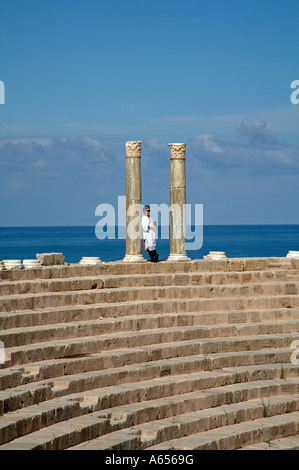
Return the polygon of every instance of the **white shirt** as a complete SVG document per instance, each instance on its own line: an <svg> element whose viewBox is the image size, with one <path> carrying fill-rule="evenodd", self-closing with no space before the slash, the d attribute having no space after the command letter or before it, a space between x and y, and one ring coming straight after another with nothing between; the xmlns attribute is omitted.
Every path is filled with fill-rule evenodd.
<svg viewBox="0 0 299 470"><path fill-rule="evenodd" d="M143 214L141 223L142 227L144 246L144 250L154 250L156 246L157 231L155 225L155 224L152 218L145 215L144 216Z"/></svg>

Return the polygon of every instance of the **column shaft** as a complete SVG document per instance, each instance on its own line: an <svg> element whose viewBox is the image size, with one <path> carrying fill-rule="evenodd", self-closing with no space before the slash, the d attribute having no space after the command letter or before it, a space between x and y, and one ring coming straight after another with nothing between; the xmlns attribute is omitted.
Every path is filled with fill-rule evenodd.
<svg viewBox="0 0 299 470"><path fill-rule="evenodd" d="M141 187L141 142L135 141L130 141L126 143L126 254L123 262L134 262L145 261L141 252L141 222L142 210Z"/></svg>
<svg viewBox="0 0 299 470"><path fill-rule="evenodd" d="M186 229L185 213L186 195L185 155L186 144L181 143L177 144L171 143L169 146L171 151L170 188L170 254L168 258L169 261L180 261L189 260L186 254L186 243L185 239Z"/></svg>

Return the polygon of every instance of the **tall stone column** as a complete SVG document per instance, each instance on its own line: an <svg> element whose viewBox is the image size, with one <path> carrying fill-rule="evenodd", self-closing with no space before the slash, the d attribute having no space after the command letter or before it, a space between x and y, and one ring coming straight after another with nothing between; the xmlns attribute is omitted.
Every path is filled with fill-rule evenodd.
<svg viewBox="0 0 299 470"><path fill-rule="evenodd" d="M185 163L185 158L186 144L182 143L170 143L169 146L171 151L170 188L170 254L167 261L183 261L191 259L186 256L186 242L185 238L186 230L186 225L184 205L186 204L186 186Z"/></svg>
<svg viewBox="0 0 299 470"><path fill-rule="evenodd" d="M136 262L145 261L145 260L141 252L142 243L141 236L142 231L141 226L142 209L141 188L141 142L137 141L128 141L126 144L126 254L123 262Z"/></svg>

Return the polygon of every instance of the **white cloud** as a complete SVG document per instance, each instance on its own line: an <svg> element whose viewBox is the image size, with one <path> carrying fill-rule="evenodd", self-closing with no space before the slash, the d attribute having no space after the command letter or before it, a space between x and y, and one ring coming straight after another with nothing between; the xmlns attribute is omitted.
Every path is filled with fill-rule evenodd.
<svg viewBox="0 0 299 470"><path fill-rule="evenodd" d="M265 121L258 117L251 119L244 119L240 126L240 132L242 136L248 137L250 146L252 147L268 149L276 149L281 147L288 146L288 144L279 139L268 129Z"/></svg>
<svg viewBox="0 0 299 470"><path fill-rule="evenodd" d="M17 146L24 146L24 148L30 148L34 146L49 146L53 145L53 139L48 138L36 137L37 138L31 137L14 137L12 138L4 138L0 139L0 148L8 145Z"/></svg>
<svg viewBox="0 0 299 470"><path fill-rule="evenodd" d="M202 148L206 151L214 153L222 153L225 151L216 143L217 137L218 136L206 134L201 134L201 135L195 138L194 141L199 147L202 146Z"/></svg>
<svg viewBox="0 0 299 470"><path fill-rule="evenodd" d="M231 167L240 168L247 168L251 171L286 172L295 171L299 171L299 148L294 146L287 142L278 138L267 126L266 122L262 119L257 117L250 119L244 119L239 126L239 139L233 140L221 135L202 134L190 140L189 145L193 163L216 171Z"/></svg>
<svg viewBox="0 0 299 470"><path fill-rule="evenodd" d="M90 184L97 182L99 177L107 183L112 176L118 174L118 165L119 155L97 140L87 136L81 137L71 137L60 136L56 137L21 137L0 139L0 168L2 179L2 190L27 190L36 185L41 181L48 182L56 180L58 184L66 184L72 181L79 181L90 180Z"/></svg>
<svg viewBox="0 0 299 470"><path fill-rule="evenodd" d="M32 161L32 165L34 168L41 169L45 168L47 165L47 164L46 160L39 159L37 160L33 162Z"/></svg>

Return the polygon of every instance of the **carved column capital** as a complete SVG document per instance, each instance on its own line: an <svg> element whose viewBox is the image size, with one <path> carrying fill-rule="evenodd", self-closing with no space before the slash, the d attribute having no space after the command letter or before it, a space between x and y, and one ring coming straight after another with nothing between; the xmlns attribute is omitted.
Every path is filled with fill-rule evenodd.
<svg viewBox="0 0 299 470"><path fill-rule="evenodd" d="M185 143L169 143L169 145L171 152L171 158L176 159L185 159L186 145Z"/></svg>
<svg viewBox="0 0 299 470"><path fill-rule="evenodd" d="M127 157L140 158L141 158L141 141L127 141L126 144L126 153Z"/></svg>

